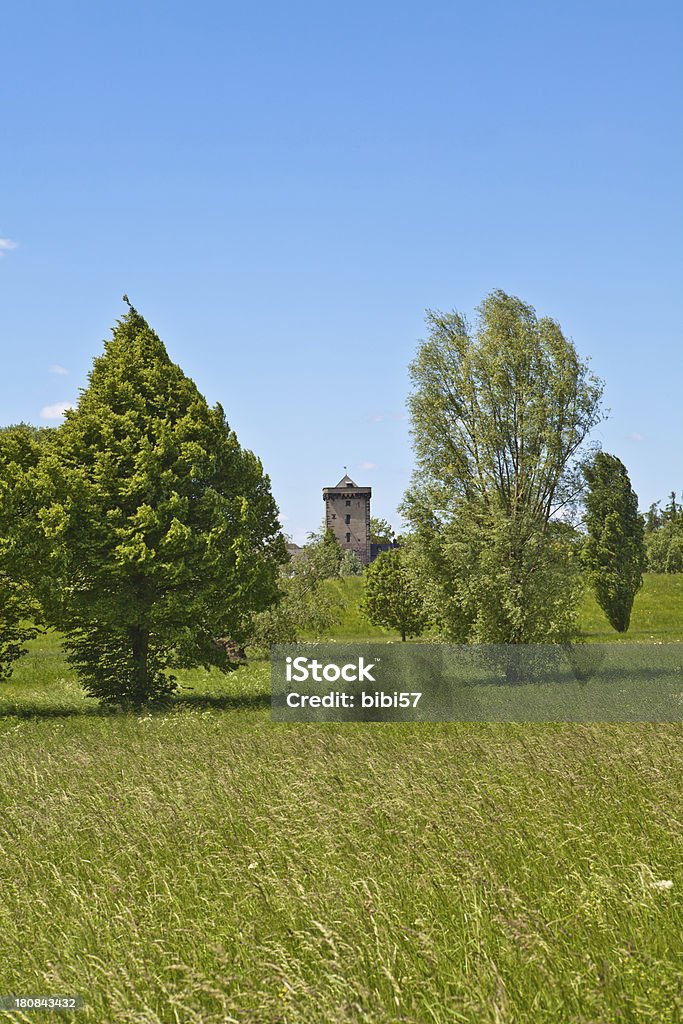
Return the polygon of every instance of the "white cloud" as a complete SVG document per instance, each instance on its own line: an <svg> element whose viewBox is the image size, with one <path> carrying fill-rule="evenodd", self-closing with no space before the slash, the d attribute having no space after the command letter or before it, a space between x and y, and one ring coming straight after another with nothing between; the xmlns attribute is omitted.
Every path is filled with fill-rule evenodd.
<svg viewBox="0 0 683 1024"><path fill-rule="evenodd" d="M369 421L371 423L376 423L383 422L384 418L384 416L380 414L370 416Z"/></svg>
<svg viewBox="0 0 683 1024"><path fill-rule="evenodd" d="M68 410L74 408L73 404L69 402L58 402L53 404L42 407L40 411L40 416L42 419L53 420L57 420L63 417L64 413Z"/></svg>
<svg viewBox="0 0 683 1024"><path fill-rule="evenodd" d="M18 243L8 238L0 238L0 256L4 255L4 253L12 250L18 247Z"/></svg>
<svg viewBox="0 0 683 1024"><path fill-rule="evenodd" d="M367 461L362 461L357 467L362 470L367 470L367 471L376 469L378 467L375 463Z"/></svg>
<svg viewBox="0 0 683 1024"><path fill-rule="evenodd" d="M58 364L52 364L49 368L49 373L56 375L68 375L69 371L65 368Z"/></svg>
<svg viewBox="0 0 683 1024"><path fill-rule="evenodd" d="M643 440L643 438L641 434L637 432L634 432L628 435L628 439L635 442L639 442Z"/></svg>

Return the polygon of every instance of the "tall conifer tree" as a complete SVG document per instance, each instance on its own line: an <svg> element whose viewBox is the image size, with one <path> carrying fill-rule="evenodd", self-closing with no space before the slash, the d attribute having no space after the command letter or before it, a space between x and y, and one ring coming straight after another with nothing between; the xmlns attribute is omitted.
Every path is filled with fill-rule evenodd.
<svg viewBox="0 0 683 1024"><path fill-rule="evenodd" d="M69 411L42 466L43 498L38 517L47 546L48 572L42 574L37 586L52 621L65 633L65 646L89 693L104 702L139 705L172 691L175 683L169 669L199 665L229 668L225 652L214 640L226 636L238 643L246 636L251 613L266 608L277 596L277 568L287 557L268 478L254 454L241 448L219 405L210 408L192 381L170 360L163 343L133 307L118 323L101 356L97 358L76 409Z"/></svg>

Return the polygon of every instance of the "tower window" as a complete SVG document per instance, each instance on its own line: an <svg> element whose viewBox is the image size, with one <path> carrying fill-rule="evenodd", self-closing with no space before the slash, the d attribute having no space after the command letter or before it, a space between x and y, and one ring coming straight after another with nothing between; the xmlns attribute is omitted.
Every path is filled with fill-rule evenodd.
<svg viewBox="0 0 683 1024"><path fill-rule="evenodd" d="M351 502L350 500L346 500L346 507L350 507L351 506Z"/></svg>
<svg viewBox="0 0 683 1024"><path fill-rule="evenodd" d="M346 516L345 514L345 521L346 525L349 525L351 521L351 517L348 513Z"/></svg>
<svg viewBox="0 0 683 1024"><path fill-rule="evenodd" d="M351 539L351 535L348 531L346 534L346 542L349 543Z"/></svg>

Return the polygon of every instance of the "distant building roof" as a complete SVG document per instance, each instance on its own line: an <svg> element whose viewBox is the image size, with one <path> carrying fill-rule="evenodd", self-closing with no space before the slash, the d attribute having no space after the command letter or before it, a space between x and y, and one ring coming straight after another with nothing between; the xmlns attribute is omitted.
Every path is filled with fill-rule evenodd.
<svg viewBox="0 0 683 1024"><path fill-rule="evenodd" d="M370 498L372 491L371 487L358 486L347 474L333 487L323 487L323 497L325 501L331 496L335 497L340 497L344 494Z"/></svg>

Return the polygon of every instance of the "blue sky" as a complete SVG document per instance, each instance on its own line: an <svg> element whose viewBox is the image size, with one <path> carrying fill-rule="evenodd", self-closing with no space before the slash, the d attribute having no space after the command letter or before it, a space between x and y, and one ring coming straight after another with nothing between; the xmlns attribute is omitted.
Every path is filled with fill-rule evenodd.
<svg viewBox="0 0 683 1024"><path fill-rule="evenodd" d="M24 2L3 12L2 160L0 174L0 334L3 350L1 422L53 423L59 404L76 401L94 356L122 311L125 291L210 401L221 401L242 443L258 453L271 477L286 529L300 540L322 520L321 490L348 471L359 483L373 486L373 512L400 523L395 511L413 469L405 407L408 365L422 336L424 308L472 310L489 290L502 287L557 319L606 382L605 404L612 411L595 438L625 461L643 506L683 486L683 202L683 9L678 2L595 0L589 2L307 3L120 2L115 4Z"/></svg>

